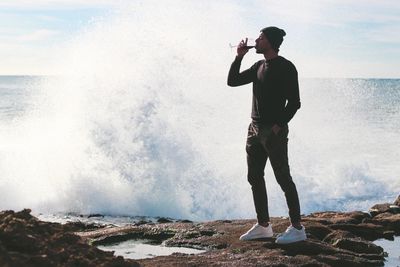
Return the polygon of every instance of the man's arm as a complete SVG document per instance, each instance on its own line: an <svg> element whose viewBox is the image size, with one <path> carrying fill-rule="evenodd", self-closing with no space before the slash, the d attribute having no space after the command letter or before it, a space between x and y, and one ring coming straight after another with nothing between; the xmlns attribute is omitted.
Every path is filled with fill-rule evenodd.
<svg viewBox="0 0 400 267"><path fill-rule="evenodd" d="M296 69L294 65L290 63L290 67L288 69L287 76L285 78L286 82L285 83L285 96L287 100L287 103L281 118L280 119L277 123L281 127L289 122L293 117L301 105L299 93L298 74Z"/></svg>
<svg viewBox="0 0 400 267"><path fill-rule="evenodd" d="M237 55L229 70L227 82L228 86L238 86L242 85L247 84L253 81L253 71L251 68L240 73L240 68L241 62L243 58L248 51L250 49L246 48L248 39L246 38L246 39L241 41L238 46L237 49Z"/></svg>
<svg viewBox="0 0 400 267"><path fill-rule="evenodd" d="M228 77L227 82L228 86L238 86L242 85L247 84L253 81L253 77L254 73L252 69L251 68L246 70L241 73L240 72L241 60L242 62L243 56L242 56L237 55L235 59L231 65L228 75Z"/></svg>

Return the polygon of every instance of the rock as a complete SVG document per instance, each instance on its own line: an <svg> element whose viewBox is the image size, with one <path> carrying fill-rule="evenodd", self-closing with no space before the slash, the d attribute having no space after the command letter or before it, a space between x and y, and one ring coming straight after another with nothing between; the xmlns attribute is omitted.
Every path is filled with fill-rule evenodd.
<svg viewBox="0 0 400 267"><path fill-rule="evenodd" d="M374 244L372 242L359 239L351 238L343 238L335 241L332 245L335 247L352 251L357 253L374 254L379 254L383 253L383 249L381 247Z"/></svg>
<svg viewBox="0 0 400 267"><path fill-rule="evenodd" d="M142 225L123 229L110 235L118 235L136 232L146 236L154 228L161 233L169 231L175 235L166 238L163 242L166 246L179 246L205 249L204 253L193 255L187 255L175 253L171 255L149 259L141 259L137 261L144 266L227 266L255 266L259 265L270 266L383 266L384 256L381 248L364 239L383 235L386 226L362 223L369 215L361 212L340 213L330 212L302 217L309 239L303 242L286 245L275 245L275 238L268 238L247 242L239 241L238 237L256 222L252 220L232 220L228 223L223 220L202 223L188 224L177 222L168 224ZM272 218L272 225L276 233L284 231L288 225L288 219Z"/></svg>
<svg viewBox="0 0 400 267"><path fill-rule="evenodd" d="M37 219L35 218L30 215L31 211L30 209L23 209L23 210L14 214L14 217L17 218L24 220L30 220Z"/></svg>
<svg viewBox="0 0 400 267"><path fill-rule="evenodd" d="M395 204L385 203L383 204L377 204L371 207L369 211L372 217L374 217L383 213L390 213L395 214L400 213L400 206Z"/></svg>
<svg viewBox="0 0 400 267"><path fill-rule="evenodd" d="M88 218L97 217L99 217L103 218L105 216L101 214L90 214L89 213Z"/></svg>
<svg viewBox="0 0 400 267"><path fill-rule="evenodd" d="M371 241L375 240L379 238L383 238L384 227L383 226L370 223L362 223L358 224L337 224L329 226L333 229L338 230L342 230L347 231L357 236Z"/></svg>
<svg viewBox="0 0 400 267"><path fill-rule="evenodd" d="M159 223L172 223L173 221L169 219L165 218L161 217L163 218L160 218L156 221Z"/></svg>
<svg viewBox="0 0 400 267"><path fill-rule="evenodd" d="M160 244L164 241L176 235L175 231L165 227L152 227L152 225L146 224L145 225L135 226L137 225L110 228L106 229L101 229L90 232L82 232L77 234L84 238L89 239L92 244L96 245L100 245L113 244L133 239L150 240L152 244Z"/></svg>
<svg viewBox="0 0 400 267"><path fill-rule="evenodd" d="M391 214L383 216L380 216L384 214L380 214L372 219L371 222L373 224L379 225L384 227L386 231L394 231L395 233L395 235L400 235L400 214Z"/></svg>
<svg viewBox="0 0 400 267"><path fill-rule="evenodd" d="M66 228L70 230L71 231L76 231L93 230L101 228L103 228L105 226L94 223L85 223L78 221L74 221L76 222L68 222L63 226Z"/></svg>
<svg viewBox="0 0 400 267"><path fill-rule="evenodd" d="M86 243L83 239L71 232L71 225L63 225L55 223L43 222L30 215L30 210L26 209L19 212L7 211L0 212L0 266L38 266L42 267L51 266L139 266L136 261L115 257L112 253L102 251Z"/></svg>
<svg viewBox="0 0 400 267"><path fill-rule="evenodd" d="M145 224L150 223L150 221L142 220L139 221L134 223L134 225L138 225L137 226Z"/></svg>
<svg viewBox="0 0 400 267"><path fill-rule="evenodd" d="M368 256L364 254L353 253L353 252L337 248L334 247L319 241L309 240L301 241L301 242L284 245L276 245L284 250L286 255L292 256L300 254L313 256L323 262L328 264L334 262L333 266L383 266L383 255L374 255ZM321 257L321 255L337 256L335 258L331 258ZM268 247L274 247L274 245Z"/></svg>
<svg viewBox="0 0 400 267"><path fill-rule="evenodd" d="M326 236L330 234L332 231L329 227L318 222L310 222L308 223L307 224L307 233L314 238L319 240L323 240Z"/></svg>
<svg viewBox="0 0 400 267"><path fill-rule="evenodd" d="M351 238L356 238L357 236L351 233L351 232L339 230L333 230L330 234L325 237L322 241L328 243L332 244L336 242L336 241L340 239Z"/></svg>
<svg viewBox="0 0 400 267"><path fill-rule="evenodd" d="M354 267L368 267L384 266L384 261L381 260L367 259L360 257L355 257L350 255L344 254L337 254L333 256L331 255L320 255L315 257L319 262L323 262L328 264L324 266L333 266Z"/></svg>
<svg viewBox="0 0 400 267"><path fill-rule="evenodd" d="M218 222L225 223L232 223L232 220L218 220Z"/></svg>
<svg viewBox="0 0 400 267"><path fill-rule="evenodd" d="M386 218L392 217L393 215L393 213L389 212L384 212L386 213L381 213L370 219L370 222L374 222L384 220Z"/></svg>
<svg viewBox="0 0 400 267"><path fill-rule="evenodd" d="M187 223L193 223L193 221L185 219L183 220L179 220L176 222Z"/></svg>
<svg viewBox="0 0 400 267"><path fill-rule="evenodd" d="M382 204L377 204L373 206L369 209L369 211L372 217L374 217L379 214L382 213L389 212L390 210L390 205L393 205L389 203L384 203Z"/></svg>
<svg viewBox="0 0 400 267"><path fill-rule="evenodd" d="M399 206L400 206L400 195L399 195L396 200L395 200L393 204Z"/></svg>
<svg viewBox="0 0 400 267"><path fill-rule="evenodd" d="M358 211L348 212L335 212L331 211L333 212L318 212L312 213L304 219L309 220L311 220L318 221L323 224L356 224L360 223L363 219L371 217L369 216L371 215L365 212Z"/></svg>
<svg viewBox="0 0 400 267"><path fill-rule="evenodd" d="M388 240L392 240L393 242L395 233L394 231L384 231L383 233L383 237Z"/></svg>
<svg viewBox="0 0 400 267"><path fill-rule="evenodd" d="M29 209L18 213L11 211L0 212L0 266L140 266L219 266L361 266L384 266L384 254L382 248L370 242L378 238L389 238L400 231L400 214L395 214L389 211L379 213L372 217L366 212L320 212L301 217L306 229L308 240L281 246L275 243L276 236L247 242L240 241L239 236L249 229L257 221L253 220L224 220L190 223L184 221L147 223L122 226L101 227L90 229L77 225L63 225L39 221L31 215ZM130 239L147 239L152 243L203 249L203 253L195 254L174 253L170 255L132 261L113 256L112 252L101 251L91 244L109 244ZM289 224L288 218L271 218L271 223L276 234L284 231Z"/></svg>
<svg viewBox="0 0 400 267"><path fill-rule="evenodd" d="M390 205L390 212L394 214L400 213L400 206L396 205Z"/></svg>

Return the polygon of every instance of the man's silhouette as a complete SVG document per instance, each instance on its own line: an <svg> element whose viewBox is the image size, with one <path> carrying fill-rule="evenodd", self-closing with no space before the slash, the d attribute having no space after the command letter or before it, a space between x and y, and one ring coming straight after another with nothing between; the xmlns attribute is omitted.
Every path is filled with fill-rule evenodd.
<svg viewBox="0 0 400 267"><path fill-rule="evenodd" d="M279 49L285 35L285 31L276 27L268 27L261 30L261 33L255 42L256 53L263 54L265 59L257 62L247 70L240 72L241 61L249 49L247 45L247 39L240 42L237 48L237 55L229 70L228 81L228 86L239 86L253 82L253 90L252 111L251 115L252 121L249 126L246 147L248 171L248 180L251 186L258 222L247 232L240 237L241 240L248 240L273 236L272 226L269 222L268 202L264 174L264 169L268 158L269 158L277 181L284 192L289 210L291 224L284 233L279 235L275 242L283 244L306 240L305 228L301 225L300 208L297 190L290 174L287 149L288 139L288 123L293 117L300 106L298 79L297 70L291 62L283 57L278 55Z"/></svg>

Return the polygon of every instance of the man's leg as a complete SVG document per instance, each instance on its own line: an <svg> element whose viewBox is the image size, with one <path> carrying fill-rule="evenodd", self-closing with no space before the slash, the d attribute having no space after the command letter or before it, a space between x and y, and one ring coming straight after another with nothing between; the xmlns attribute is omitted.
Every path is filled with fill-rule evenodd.
<svg viewBox="0 0 400 267"><path fill-rule="evenodd" d="M275 133L271 132L269 140L267 140L266 144L266 148L269 154L270 161L277 181L281 187L284 192L286 199L287 205L289 209L289 214L292 225L296 226L300 226L300 207L298 195L296 187L291 177L290 172L288 161L288 152L287 148L288 140L288 127L284 126L277 135Z"/></svg>
<svg viewBox="0 0 400 267"><path fill-rule="evenodd" d="M259 131L258 127L256 125L250 124L248 134L246 145L248 173L247 177L252 189L254 203L257 215L258 224L265 225L269 222L268 202L265 182L264 177L264 170L268 157L266 152L264 148L260 142Z"/></svg>
<svg viewBox="0 0 400 267"><path fill-rule="evenodd" d="M289 213L291 224L286 230L285 232L278 236L275 242L278 244L287 244L302 241L307 239L305 228L301 225L300 208L298 196L296 188L291 176L290 173L288 161L287 146L288 126L282 128L278 134L271 132L270 137L267 141L266 144L270 158L271 164L277 181L281 187L285 194L287 204L289 209Z"/></svg>

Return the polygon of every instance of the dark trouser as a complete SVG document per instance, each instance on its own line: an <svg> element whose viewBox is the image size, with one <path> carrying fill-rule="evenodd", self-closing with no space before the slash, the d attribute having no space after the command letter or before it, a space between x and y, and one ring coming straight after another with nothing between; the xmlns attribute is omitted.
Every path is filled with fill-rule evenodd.
<svg viewBox="0 0 400 267"><path fill-rule="evenodd" d="M291 222L296 223L300 222L300 206L296 187L291 177L289 168L287 147L288 139L288 126L283 127L276 135L272 130L272 126L264 125L252 122L249 126L246 146L248 170L248 180L251 185L257 217L259 223L265 222L269 222L268 202L265 182L264 177L264 169L268 158L269 158L277 181L285 195Z"/></svg>

